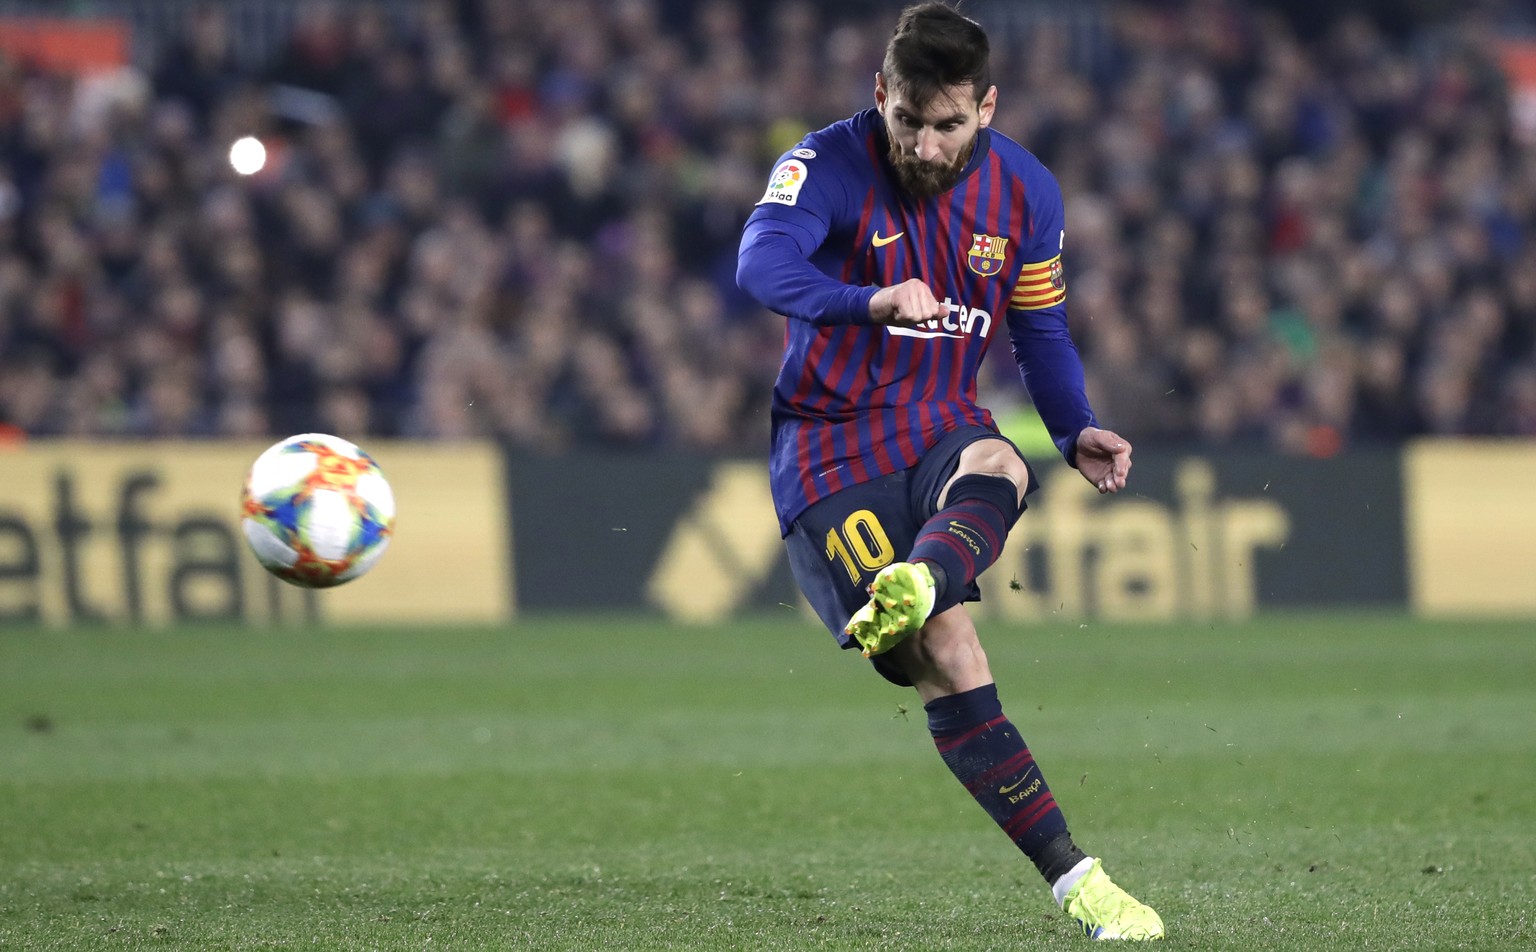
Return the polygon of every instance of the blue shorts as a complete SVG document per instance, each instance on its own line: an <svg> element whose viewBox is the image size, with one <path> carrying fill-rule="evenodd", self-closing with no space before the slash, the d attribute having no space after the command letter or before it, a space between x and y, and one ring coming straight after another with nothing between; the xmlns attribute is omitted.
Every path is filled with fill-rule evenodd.
<svg viewBox="0 0 1536 952"><path fill-rule="evenodd" d="M981 439L1006 439L986 427L966 426L949 432L909 469L852 486L816 502L797 517L786 540L790 567L800 590L843 649L856 647L856 640L843 632L850 616L870 600L867 588L882 567L907 558L923 525L938 511L938 497L958 467L963 449ZM882 654L870 659L879 673L896 684L910 687L910 681ZM980 589L972 581L963 601L979 601ZM1027 492L1037 488L1032 470Z"/></svg>

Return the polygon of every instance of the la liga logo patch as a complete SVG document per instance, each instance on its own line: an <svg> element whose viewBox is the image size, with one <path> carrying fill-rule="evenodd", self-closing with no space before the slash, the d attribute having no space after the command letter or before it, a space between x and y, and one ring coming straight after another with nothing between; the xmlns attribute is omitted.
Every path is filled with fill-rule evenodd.
<svg viewBox="0 0 1536 952"><path fill-rule="evenodd" d="M773 170L765 195L755 204L760 205L772 202L791 206L796 204L799 193L807 178L808 168L804 161L792 157L781 162Z"/></svg>

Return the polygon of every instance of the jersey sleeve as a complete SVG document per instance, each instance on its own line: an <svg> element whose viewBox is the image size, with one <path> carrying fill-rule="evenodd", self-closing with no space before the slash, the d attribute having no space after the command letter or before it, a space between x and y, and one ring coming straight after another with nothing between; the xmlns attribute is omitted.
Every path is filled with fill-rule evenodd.
<svg viewBox="0 0 1536 952"><path fill-rule="evenodd" d="M1032 243L1020 250L1024 264L1010 297L1007 319L1010 342L1023 381L1055 445L1069 464L1075 465L1076 440L1084 428L1098 425L1086 395L1083 364L1069 333L1066 310L1066 286L1062 257L1064 246L1064 211L1060 189L1053 176L1042 169L1042 179L1029 190Z"/></svg>
<svg viewBox="0 0 1536 952"><path fill-rule="evenodd" d="M840 168L839 158L813 136L780 157L770 174L764 194L756 203L750 220L770 218L796 223L810 230L819 230L822 238L845 213L849 204L845 175Z"/></svg>
<svg viewBox="0 0 1536 952"><path fill-rule="evenodd" d="M822 326L870 323L869 300L879 288L847 285L821 272L809 259L839 224L847 221L851 203L848 191L848 173L840 167L839 158L812 147L813 139L783 155L771 172L765 192L747 221L738 254L737 283L763 306L788 317Z"/></svg>

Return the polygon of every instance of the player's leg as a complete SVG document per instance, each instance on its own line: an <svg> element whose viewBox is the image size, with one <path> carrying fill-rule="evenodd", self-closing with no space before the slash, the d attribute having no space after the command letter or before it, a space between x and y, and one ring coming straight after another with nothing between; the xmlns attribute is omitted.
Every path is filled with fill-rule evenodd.
<svg viewBox="0 0 1536 952"><path fill-rule="evenodd" d="M895 640L886 651L868 652L875 669L894 684L915 687L925 704L934 741L951 770L1043 873L1057 898L1094 938L1129 938L1162 935L1157 915L1118 889L1096 863L1073 846L1064 821L1025 743L1003 714L988 663L967 612L957 605L926 618L913 636ZM944 502L953 504L953 488L964 450L976 436L962 433L946 440L915 469L847 489L817 503L799 517L786 540L793 575L813 608L845 649L857 644L844 620L868 607L866 589L883 577L889 578L893 560L914 549L919 529ZM986 456L974 453L967 462L985 466ZM980 597L972 578L964 598ZM914 570L913 562L893 563Z"/></svg>
<svg viewBox="0 0 1536 952"><path fill-rule="evenodd" d="M1024 510L1024 498L1034 486L1029 469L1015 447L1004 439L972 433L956 434L957 454L946 448L919 466L912 485L919 512L932 512L919 529L907 563L928 569L935 582L934 613L917 633L890 650L890 661L916 688L925 705L935 745L955 776L1041 873L1057 902L1079 921L1090 938L1158 938L1164 929L1156 913L1124 892L1103 873L1102 866L1076 846L1044 776L1022 736L1003 711L986 657L963 601L980 598L975 579L997 559L1008 532Z"/></svg>
<svg viewBox="0 0 1536 952"><path fill-rule="evenodd" d="M963 606L955 605L925 621L916 633L871 658L877 671L896 684L915 686L928 712L930 729L939 751L956 776L1053 884L1086 858L1073 846L1063 818L1018 731L1003 717L992 675L972 622ZM815 610L845 648L855 643L841 623L864 598L864 589L896 559L913 550L923 509L931 512L949 475L941 469L911 471L852 487L816 503L797 519L786 542L793 576ZM943 450L953 466L963 457L964 446L958 441ZM927 478L923 485L912 484L919 474Z"/></svg>
<svg viewBox="0 0 1536 952"><path fill-rule="evenodd" d="M990 667L966 607L957 605L929 619L920 631L898 644L884 657L913 684L925 706L930 732L941 757L959 781L1052 885L1059 881L1087 857L1073 843L1064 818L1043 775L1021 734L1004 714Z"/></svg>
<svg viewBox="0 0 1536 952"><path fill-rule="evenodd" d="M1098 859L1089 857L1073 842L1063 815L1027 744L1003 711L987 659L967 610L958 604L929 619L922 629L874 660L897 670L900 680L910 681L923 701L933 742L945 763L968 792L1039 870L1057 901L1092 939L1153 939L1163 937L1164 927L1156 912L1136 900L1110 880Z"/></svg>

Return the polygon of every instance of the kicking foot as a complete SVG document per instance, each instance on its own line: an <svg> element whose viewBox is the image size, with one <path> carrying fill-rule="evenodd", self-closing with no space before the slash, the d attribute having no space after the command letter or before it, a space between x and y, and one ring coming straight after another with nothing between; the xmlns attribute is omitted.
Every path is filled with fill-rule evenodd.
<svg viewBox="0 0 1536 952"><path fill-rule="evenodd" d="M923 626L933 609L936 595L936 586L931 571L925 563L898 562L884 568L876 576L869 588L871 600L856 612L845 627L845 632L853 636L861 646L866 658L887 651Z"/></svg>

